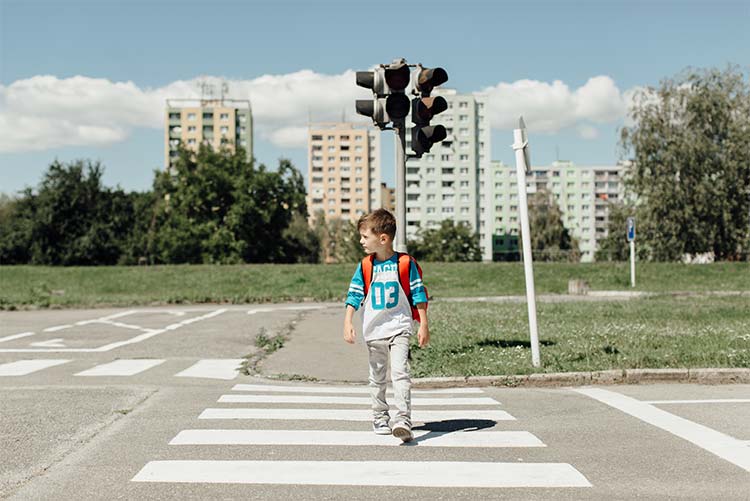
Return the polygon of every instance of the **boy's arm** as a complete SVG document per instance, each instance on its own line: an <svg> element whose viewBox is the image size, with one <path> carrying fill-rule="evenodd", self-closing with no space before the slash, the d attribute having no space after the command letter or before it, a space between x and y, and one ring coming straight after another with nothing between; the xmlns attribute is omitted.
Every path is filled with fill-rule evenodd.
<svg viewBox="0 0 750 501"><path fill-rule="evenodd" d="M424 347L429 343L430 337L427 314L427 302L417 303L416 307L420 318L420 324L418 332L418 341L420 347Z"/></svg>
<svg viewBox="0 0 750 501"><path fill-rule="evenodd" d="M344 339L347 343L354 344L356 337L356 333L354 329L352 321L355 310L353 306L347 304L346 309L344 324Z"/></svg>
<svg viewBox="0 0 750 501"><path fill-rule="evenodd" d="M354 313L359 307L364 299L364 286L361 262L351 280L346 300L346 310L344 322L344 340L350 344L354 343L356 336L353 326L352 321Z"/></svg>

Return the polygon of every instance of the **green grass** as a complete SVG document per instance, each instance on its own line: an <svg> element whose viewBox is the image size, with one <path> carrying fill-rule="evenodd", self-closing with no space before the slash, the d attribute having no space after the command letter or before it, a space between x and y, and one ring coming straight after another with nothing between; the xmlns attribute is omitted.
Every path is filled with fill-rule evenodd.
<svg viewBox="0 0 750 501"><path fill-rule="evenodd" d="M0 308L121 306L174 303L251 303L297 301L337 301L343 299L356 264L322 265L263 265L182 265L143 267L72 267L0 266ZM499 295L517 295L525 293L523 265L519 263L423 263L424 278L431 296L436 298ZM652 292L726 290L750 290L750 263L718 263L707 265L687 265L667 263L638 263L636 290ZM537 293L566 293L569 279L582 279L588 281L592 290L629 290L629 266L625 263L595 263L591 264L537 263L534 268Z"/></svg>
<svg viewBox="0 0 750 501"><path fill-rule="evenodd" d="M662 296L629 301L544 303L537 305L542 369L532 368L526 305L503 303L434 303L430 308L431 343L427 349L419 349L414 343L412 371L415 377L500 375L638 368L750 367L750 300L747 296L735 297L679 297Z"/></svg>

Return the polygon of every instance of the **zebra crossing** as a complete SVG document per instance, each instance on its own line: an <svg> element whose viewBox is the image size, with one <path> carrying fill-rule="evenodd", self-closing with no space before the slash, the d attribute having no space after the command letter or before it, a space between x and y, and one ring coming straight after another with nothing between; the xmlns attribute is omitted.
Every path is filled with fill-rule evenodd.
<svg viewBox="0 0 750 501"><path fill-rule="evenodd" d="M180 460L163 459L148 461L133 477L131 481L145 483L249 484L301 486L309 485L474 488L591 488L589 481L574 467L567 463L516 462L460 460L467 449L528 448L545 449L547 445L529 431L497 430L499 423L517 420L510 413L500 408L500 403L477 388L459 388L435 390L416 390L412 392L414 440L406 444L391 435L377 435L370 430L372 415L369 398L355 396L370 392L367 387L351 386L294 386L251 384L236 384L229 393L218 398L217 403L226 406L205 408L196 419L212 428L181 429L168 444L170 448L190 446L196 457L185 459L184 453L176 453ZM295 460L283 459L253 460L216 458L216 446L247 447L257 455L263 446L296 446L300 452L304 448L316 456L326 447L350 447L361 460ZM381 447L422 448L437 450L430 460L407 454L403 460L373 460L374 450ZM233 427L221 428L228 420L246 420L232 423ZM299 429L301 419L309 424ZM200 456L203 450L210 459Z"/></svg>
<svg viewBox="0 0 750 501"><path fill-rule="evenodd" d="M82 371L71 370L72 375L78 377L125 377L138 375L162 365L168 359L120 359L109 362L101 363ZM243 359L203 359L194 362L189 366L174 374L174 377L231 380L238 376ZM11 377L28 376L42 371L74 362L70 359L24 359L0 364L0 377Z"/></svg>

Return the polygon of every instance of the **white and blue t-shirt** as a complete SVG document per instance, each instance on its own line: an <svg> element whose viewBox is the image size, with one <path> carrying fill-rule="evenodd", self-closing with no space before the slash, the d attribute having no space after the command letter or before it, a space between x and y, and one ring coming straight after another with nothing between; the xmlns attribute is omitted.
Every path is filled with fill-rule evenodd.
<svg viewBox="0 0 750 501"><path fill-rule="evenodd" d="M372 278L367 297L364 296L364 281L361 262L355 272L350 284L346 300L346 304L353 306L357 310L364 304L363 321L363 334L365 341L388 338L403 332L413 333L411 306L405 293L400 284L398 269L398 252L386 260L381 262L374 258L373 265ZM411 261L409 275L412 304L427 303L425 289L415 263Z"/></svg>

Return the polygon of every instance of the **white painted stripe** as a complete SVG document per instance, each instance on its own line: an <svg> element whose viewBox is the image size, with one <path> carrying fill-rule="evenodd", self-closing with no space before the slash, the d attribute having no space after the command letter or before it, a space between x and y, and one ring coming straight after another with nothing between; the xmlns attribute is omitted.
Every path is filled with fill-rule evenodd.
<svg viewBox="0 0 750 501"><path fill-rule="evenodd" d="M221 314L227 311L226 309L219 309L204 315L186 320L177 324L173 324L165 328L150 331L123 341L111 343L97 348L58 348L36 349L0 349L0 353L34 353L49 352L64 353L77 352L79 353L106 352L119 347L144 341L155 336L191 323L204 320ZM125 312L129 314L135 312ZM123 314L118 315L123 317ZM112 318L116 317L113 314Z"/></svg>
<svg viewBox="0 0 750 501"><path fill-rule="evenodd" d="M750 472L750 449L744 446L741 441L712 429L657 408L647 403L612 391L594 388L585 388L573 390L610 406L688 441Z"/></svg>
<svg viewBox="0 0 750 501"><path fill-rule="evenodd" d="M342 393L369 394L371 389L367 386L283 386L252 384L236 384L231 390L236 391L270 392L311 393L334 393L338 394ZM483 390L479 388L446 388L448 389L425 390L418 390L412 389L411 394L484 394ZM393 392L389 387L388 392Z"/></svg>
<svg viewBox="0 0 750 501"><path fill-rule="evenodd" d="M43 332L54 332L72 327L74 326L71 324L66 324L64 325L60 325L47 328L43 329Z"/></svg>
<svg viewBox="0 0 750 501"><path fill-rule="evenodd" d="M276 408L207 408L201 414L198 419L223 419L286 420L315 420L370 421L374 418L372 411L368 409L298 409ZM482 420L503 421L516 420L513 416L504 411L498 410L414 410L411 421L418 422L429 422L453 420Z"/></svg>
<svg viewBox="0 0 750 501"><path fill-rule="evenodd" d="M33 343L30 343L30 346L48 348L58 348L65 347L65 345L62 338L55 338L57 339L52 339L45 341Z"/></svg>
<svg viewBox="0 0 750 501"><path fill-rule="evenodd" d="M113 326L127 329L143 331L144 332L150 332L154 330L154 329L147 328L139 326L120 322L108 321L102 321L99 323L102 323Z"/></svg>
<svg viewBox="0 0 750 501"><path fill-rule="evenodd" d="M357 446L402 446L402 441L390 435L377 435L371 431L265 430L222 430L213 430L197 429L195 430L183 430L171 441L169 445L312 445ZM414 430L415 440L407 445L443 447L546 447L537 437L527 431L478 431L434 432L423 430Z"/></svg>
<svg viewBox="0 0 750 501"><path fill-rule="evenodd" d="M153 461L146 464L131 481L147 482L266 484L303 485L352 485L385 486L490 488L531 487L553 488L568 487L590 487L591 485L583 475L567 463L518 463L409 461L239 461L224 460L218 461L183 461Z"/></svg>
<svg viewBox="0 0 750 501"><path fill-rule="evenodd" d="M694 404L727 403L750 403L750 399L705 399L703 400L665 400L643 401L643 403L652 404Z"/></svg>
<svg viewBox="0 0 750 501"><path fill-rule="evenodd" d="M239 367L242 363L244 359L205 359L197 362L187 369L182 371L175 375L177 377L203 378L229 380L236 378L239 372Z"/></svg>
<svg viewBox="0 0 750 501"><path fill-rule="evenodd" d="M38 359L34 360L23 360L0 365L0 376L23 376L47 368L63 364L68 362L71 360L45 359Z"/></svg>
<svg viewBox="0 0 750 501"><path fill-rule="evenodd" d="M75 374L75 376L131 376L139 373L161 364L166 361L162 359L152 360L148 359L123 359L104 364L98 365L90 369Z"/></svg>
<svg viewBox="0 0 750 501"><path fill-rule="evenodd" d="M17 339L30 336L36 334L33 332L26 332L22 333L8 336L1 338L0 339L0 343Z"/></svg>
<svg viewBox="0 0 750 501"><path fill-rule="evenodd" d="M314 396L306 395L255 395L231 394L221 396L218 402L223 403L294 403L364 405L371 405L373 400L369 397ZM498 401L488 397L464 398L460 397L450 398L434 398L422 397L420 398L412 398L411 402L412 406L451 406L474 405L499 405Z"/></svg>

